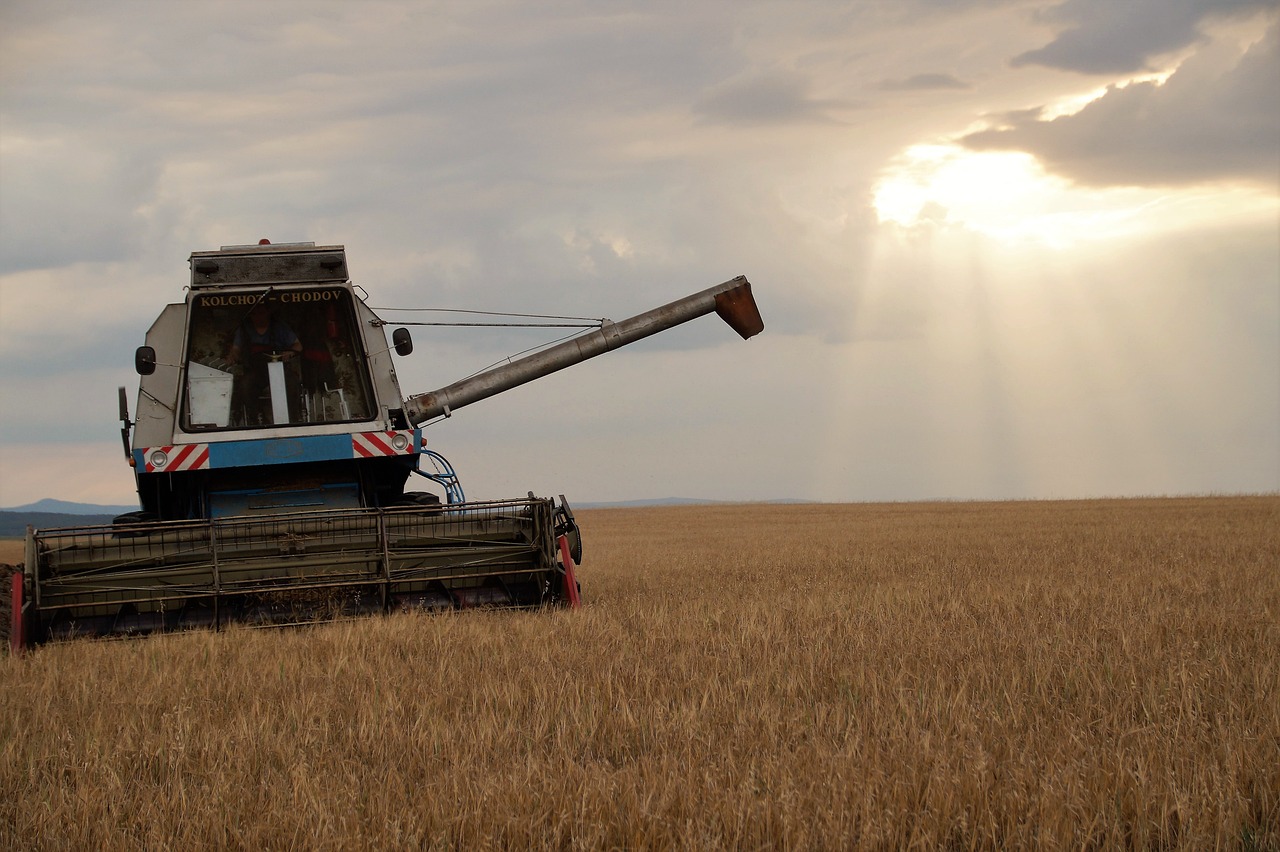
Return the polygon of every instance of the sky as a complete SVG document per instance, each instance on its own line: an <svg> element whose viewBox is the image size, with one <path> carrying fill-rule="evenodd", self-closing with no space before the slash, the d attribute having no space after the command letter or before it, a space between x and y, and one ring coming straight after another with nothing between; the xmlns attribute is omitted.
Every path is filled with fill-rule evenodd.
<svg viewBox="0 0 1280 852"><path fill-rule="evenodd" d="M712 315L467 408L428 428L429 444L453 461L471 498L566 494L572 503L661 498L854 501L1030 499L1280 491L1280 1L1259 0L905 0L434 2L223 2L6 0L0 21L0 507L46 498L131 505L135 487L119 441L117 386L137 391L131 356L164 304L183 301L189 253L264 239L346 245L352 278L386 319L422 319L408 308L466 308L621 319L742 274L751 280L767 329L744 343ZM416 350L396 367L405 394L435 389L557 335L546 330L415 328Z"/></svg>

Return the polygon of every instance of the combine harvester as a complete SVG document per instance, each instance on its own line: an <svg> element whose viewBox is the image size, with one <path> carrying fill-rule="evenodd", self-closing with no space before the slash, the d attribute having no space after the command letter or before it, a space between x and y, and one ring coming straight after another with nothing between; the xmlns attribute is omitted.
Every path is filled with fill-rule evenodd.
<svg viewBox="0 0 1280 852"><path fill-rule="evenodd" d="M740 277L618 323L605 321L588 333L429 393L402 398L391 354L409 355L414 345L407 329L395 328L389 345L382 322L349 279L343 245L263 244L192 253L186 302L165 306L134 357L140 383L133 422L123 387L119 389L125 453L135 473L140 509L103 526L28 531L24 564L12 575L11 647L78 636L136 635L237 622L260 625L309 623L347 614L415 609L577 605L581 537L567 501L534 497L468 503L449 463L427 447L422 425L472 403L714 311L746 340L764 328L747 279ZM435 484L445 496L405 488L415 477Z"/></svg>

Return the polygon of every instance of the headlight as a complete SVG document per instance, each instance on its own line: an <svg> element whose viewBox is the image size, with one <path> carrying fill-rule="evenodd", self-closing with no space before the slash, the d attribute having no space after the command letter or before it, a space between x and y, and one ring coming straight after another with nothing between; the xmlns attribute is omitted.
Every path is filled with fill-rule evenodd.
<svg viewBox="0 0 1280 852"><path fill-rule="evenodd" d="M398 433L392 437L391 443L393 448L398 452L403 452L409 447L410 440L406 435Z"/></svg>
<svg viewBox="0 0 1280 852"><path fill-rule="evenodd" d="M155 450L150 455L149 460L152 467L157 468L162 468L167 464L168 458L167 454L162 450Z"/></svg>

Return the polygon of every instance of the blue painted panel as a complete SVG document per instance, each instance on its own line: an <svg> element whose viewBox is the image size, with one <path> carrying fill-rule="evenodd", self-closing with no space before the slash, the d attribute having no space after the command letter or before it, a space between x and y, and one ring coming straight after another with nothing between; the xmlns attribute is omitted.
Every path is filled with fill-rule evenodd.
<svg viewBox="0 0 1280 852"><path fill-rule="evenodd" d="M212 518L298 512L323 509L360 508L358 485L353 483L326 484L315 488L277 491L255 489L210 493L210 509Z"/></svg>
<svg viewBox="0 0 1280 852"><path fill-rule="evenodd" d="M352 458L352 444L350 434L279 438L213 443L209 443L210 463L211 468L223 468L321 461Z"/></svg>

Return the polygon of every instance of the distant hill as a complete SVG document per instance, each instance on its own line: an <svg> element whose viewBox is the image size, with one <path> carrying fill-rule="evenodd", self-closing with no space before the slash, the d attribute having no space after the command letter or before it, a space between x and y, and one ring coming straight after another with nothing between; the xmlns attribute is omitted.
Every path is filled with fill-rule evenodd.
<svg viewBox="0 0 1280 852"><path fill-rule="evenodd" d="M136 510L137 506L86 504L53 499L43 499L33 503L15 507L0 509L0 537L24 537L28 525L41 529L108 524L119 514Z"/></svg>
<svg viewBox="0 0 1280 852"><path fill-rule="evenodd" d="M86 504L46 498L32 503L19 506L1 508L0 512L18 513L23 512L50 513L76 515L109 515L113 516L138 509L137 505L118 505Z"/></svg>
<svg viewBox="0 0 1280 852"><path fill-rule="evenodd" d="M0 510L0 537L25 537L27 525L42 529L103 524L109 524L118 513L106 514L78 514Z"/></svg>
<svg viewBox="0 0 1280 852"><path fill-rule="evenodd" d="M658 506L698 505L711 505L722 501L691 498L683 498L670 497L664 498L643 499L624 501L600 502L585 501L580 503L571 500L569 504L575 508L624 508Z"/></svg>
<svg viewBox="0 0 1280 852"><path fill-rule="evenodd" d="M802 504L814 502L810 500L786 498L780 499L751 501L715 500L709 499L669 497L661 498L607 502L570 502L573 508L593 509L608 508L623 508L689 506L724 505L735 505L747 503L788 504Z"/></svg>

